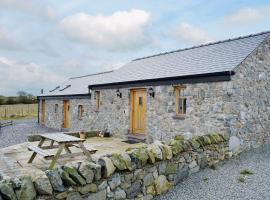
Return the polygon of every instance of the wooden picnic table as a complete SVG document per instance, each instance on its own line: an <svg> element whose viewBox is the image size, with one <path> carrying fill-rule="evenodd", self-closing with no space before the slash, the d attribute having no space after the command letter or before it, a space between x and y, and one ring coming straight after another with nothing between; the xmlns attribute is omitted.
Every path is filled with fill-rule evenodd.
<svg viewBox="0 0 270 200"><path fill-rule="evenodd" d="M41 139L37 146L30 146L29 144L28 149L31 151L33 151L33 153L28 162L28 163L32 163L37 154L38 154L44 157L44 159L52 159L49 169L52 169L60 157L71 157L84 153L88 160L92 162L91 151L86 149L83 143L86 140L71 136L64 133L51 133L49 134L40 134ZM76 153L72 153L69 147L71 147L74 146L81 149L82 151L83 152ZM55 149L58 148L57 152L54 154L43 151L46 149ZM43 145L46 140L47 140L51 141L49 146L43 146ZM61 154L64 149L67 153L62 155ZM59 144L55 145L54 144L55 142Z"/></svg>

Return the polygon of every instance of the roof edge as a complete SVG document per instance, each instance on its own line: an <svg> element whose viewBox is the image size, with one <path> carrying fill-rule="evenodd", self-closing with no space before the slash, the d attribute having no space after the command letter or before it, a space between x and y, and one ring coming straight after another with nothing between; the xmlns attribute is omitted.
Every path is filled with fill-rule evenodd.
<svg viewBox="0 0 270 200"><path fill-rule="evenodd" d="M108 71L107 71L96 73L85 75L74 77L68 78L71 79L75 79L87 77L92 76L104 74L113 72L115 70L110 70Z"/></svg>
<svg viewBox="0 0 270 200"><path fill-rule="evenodd" d="M214 45L216 44L228 42L242 39L250 37L259 36L259 35L268 34L266 33L270 34L270 31L263 31L265 32L255 33L257 34L252 34L244 36L237 37L224 40L216 41L217 42L212 42L204 44L194 46L181 49L165 52L148 56L143 57L135 59L131 60L133 61L136 61L145 59L159 56L169 54L183 51L188 50L194 49L207 46Z"/></svg>
<svg viewBox="0 0 270 200"><path fill-rule="evenodd" d="M242 61L232 69L235 71L239 68L239 66L245 62L250 56L254 54L254 51L255 53L258 49L259 48L263 45L265 44L266 40L268 40L270 38L270 34L269 35L265 37L263 41L258 44L259 45L255 47ZM268 32L270 33L270 31Z"/></svg>

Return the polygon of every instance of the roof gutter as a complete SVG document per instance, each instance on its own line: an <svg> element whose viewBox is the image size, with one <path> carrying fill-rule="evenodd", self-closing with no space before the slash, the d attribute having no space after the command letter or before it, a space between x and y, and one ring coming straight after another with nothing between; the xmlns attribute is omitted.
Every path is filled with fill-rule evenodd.
<svg viewBox="0 0 270 200"><path fill-rule="evenodd" d="M110 83L102 84L88 85L88 89L102 89L121 88L137 87L148 86L169 85L176 84L192 84L197 83L214 82L229 81L231 80L231 76L235 74L235 72L233 71L225 71L221 72L203 74L193 75L182 76L172 77L153 79L141 80L122 82Z"/></svg>
<svg viewBox="0 0 270 200"><path fill-rule="evenodd" d="M37 96L38 100L43 99L67 99L76 98L76 99L80 98L84 99L82 98L87 98L91 96L91 95L87 93L88 94L73 94L57 95L51 95Z"/></svg>

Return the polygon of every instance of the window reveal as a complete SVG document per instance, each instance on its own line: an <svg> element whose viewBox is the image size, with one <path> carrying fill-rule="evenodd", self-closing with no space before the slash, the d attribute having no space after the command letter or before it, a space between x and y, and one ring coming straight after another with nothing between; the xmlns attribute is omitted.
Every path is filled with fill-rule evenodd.
<svg viewBox="0 0 270 200"><path fill-rule="evenodd" d="M186 88L182 86L183 87L177 86L179 87L175 87L176 101L176 115L185 115L186 113L187 101L185 93L185 90Z"/></svg>
<svg viewBox="0 0 270 200"><path fill-rule="evenodd" d="M82 119L84 110L83 111L83 107L84 106L80 105L78 107L78 118L81 119Z"/></svg>
<svg viewBox="0 0 270 200"><path fill-rule="evenodd" d="M100 107L100 91L95 91L95 98L94 98L96 101L96 111L99 111Z"/></svg>
<svg viewBox="0 0 270 200"><path fill-rule="evenodd" d="M54 110L57 115L58 112L58 104L55 104L55 110Z"/></svg>

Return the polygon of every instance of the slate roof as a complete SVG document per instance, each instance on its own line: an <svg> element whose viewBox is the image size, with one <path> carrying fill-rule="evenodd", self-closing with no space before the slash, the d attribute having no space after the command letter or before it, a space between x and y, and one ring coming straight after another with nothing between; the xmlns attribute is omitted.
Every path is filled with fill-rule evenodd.
<svg viewBox="0 0 270 200"><path fill-rule="evenodd" d="M270 35L270 31L252 35L216 42L179 50L173 51L136 59L117 70L103 73L68 79L65 83L61 84L60 88L40 96L62 95L85 94L88 92L88 85L97 85L119 83L157 79L179 77L191 75L209 74L214 73L232 71L254 50ZM71 86L61 91L59 91L68 85Z"/></svg>

